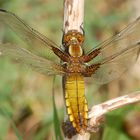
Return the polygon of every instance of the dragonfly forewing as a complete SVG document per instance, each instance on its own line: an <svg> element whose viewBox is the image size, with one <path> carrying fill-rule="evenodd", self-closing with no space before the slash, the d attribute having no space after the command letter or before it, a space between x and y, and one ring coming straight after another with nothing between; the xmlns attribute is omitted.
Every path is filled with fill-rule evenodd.
<svg viewBox="0 0 140 140"><path fill-rule="evenodd" d="M93 65L100 64L100 68L94 73L93 72L93 77L94 77L96 82L102 84L103 84L107 83L121 76L122 72L123 73L131 67L136 61L139 55L140 47L140 16L139 18L130 24L125 28L118 34L110 38L99 45L94 49L90 52L97 50L95 49L99 49L100 52L97 57L90 61L90 64Z"/></svg>
<svg viewBox="0 0 140 140"><path fill-rule="evenodd" d="M24 21L14 14L10 12L3 10L0 9L0 22L1 22L5 25L11 28L24 42L28 44L27 49L36 54L42 57L52 59L56 61L57 62L59 62L59 60L57 56L53 53L52 48L53 47L59 48L60 50L60 47L48 38L40 33L36 30L32 28L24 22Z"/></svg>

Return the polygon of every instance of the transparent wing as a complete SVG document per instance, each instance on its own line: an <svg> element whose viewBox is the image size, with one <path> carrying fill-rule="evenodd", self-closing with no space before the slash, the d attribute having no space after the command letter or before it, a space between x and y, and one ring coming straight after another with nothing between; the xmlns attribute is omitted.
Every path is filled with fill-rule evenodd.
<svg viewBox="0 0 140 140"><path fill-rule="evenodd" d="M130 24L125 28L118 34L110 38L99 45L94 49L92 51L98 48L100 48L100 52L98 56L90 62L90 64L94 64L99 63L101 64L99 69L93 74L93 78L94 77L96 82L103 84L111 81L117 78L130 67L133 65L136 60L139 54L140 43L140 16L139 18Z"/></svg>
<svg viewBox="0 0 140 140"><path fill-rule="evenodd" d="M95 72L93 75L94 78L96 82L100 84L104 84L109 82L117 78L118 78L127 70L135 63L139 55L140 49L140 43L136 43L138 44L134 44L130 46L126 49L125 49L118 53L114 55L112 55L106 58L100 62L100 68L96 71Z"/></svg>
<svg viewBox="0 0 140 140"><path fill-rule="evenodd" d="M60 64L54 63L51 61L40 57L34 54L33 54L29 51L24 48L19 47L13 44L0 44L0 55L9 56L13 59L20 63L26 64L28 66L34 70L41 73L46 75L51 74L58 74L63 75L65 73L63 68Z"/></svg>
<svg viewBox="0 0 140 140"><path fill-rule="evenodd" d="M10 12L0 9L0 22L2 22L12 29L13 31L17 33L18 36L20 36L22 40L29 44L28 48L27 49L36 54L42 57L51 59L51 58L59 61L59 59L55 55L52 50L52 47L56 47L60 49L56 44L45 36L40 33L34 29L32 28L24 22L24 21L14 14Z"/></svg>

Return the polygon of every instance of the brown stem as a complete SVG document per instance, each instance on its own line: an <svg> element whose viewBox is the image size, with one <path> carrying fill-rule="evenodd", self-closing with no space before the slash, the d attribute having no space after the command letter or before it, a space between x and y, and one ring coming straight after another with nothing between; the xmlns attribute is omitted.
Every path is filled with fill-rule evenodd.
<svg viewBox="0 0 140 140"><path fill-rule="evenodd" d="M81 31L81 27L83 27L84 10L84 0L64 0L64 22L63 27L64 33L67 33L68 30L76 29L77 30L80 32Z"/></svg>
<svg viewBox="0 0 140 140"><path fill-rule="evenodd" d="M90 112L89 113L89 127L90 131L94 131L92 132L96 131L97 128L100 124L106 113L110 112L111 111L119 108L126 105L138 102L140 102L140 91L136 92L123 96L116 98L110 100L105 102L98 105L96 105L92 107Z"/></svg>

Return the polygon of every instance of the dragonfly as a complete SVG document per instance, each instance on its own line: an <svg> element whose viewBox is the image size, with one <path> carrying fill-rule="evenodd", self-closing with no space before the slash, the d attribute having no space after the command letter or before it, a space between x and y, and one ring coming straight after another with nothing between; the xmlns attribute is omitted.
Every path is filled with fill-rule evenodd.
<svg viewBox="0 0 140 140"><path fill-rule="evenodd" d="M0 44L0 54L5 56L9 56L13 59L28 66L34 70L45 75L61 75L63 78L62 82L64 90L64 96L67 114L69 119L62 123L62 128L66 137L70 138L77 134L83 134L88 131L88 104L85 95L85 77L92 77L97 83L104 84L109 82L119 77L135 63L138 58L140 50L140 16L136 20L129 24L117 34L111 37L85 53L86 48L82 47L85 40L85 36L84 31L80 32L74 29L67 32L63 34L62 41L62 45L60 46L55 43L47 37L31 27L24 22L23 20L13 13L0 9L0 22L6 25L10 28L24 41L28 44L27 48L18 46L20 45L9 43ZM50 59L50 52L52 57Z"/></svg>

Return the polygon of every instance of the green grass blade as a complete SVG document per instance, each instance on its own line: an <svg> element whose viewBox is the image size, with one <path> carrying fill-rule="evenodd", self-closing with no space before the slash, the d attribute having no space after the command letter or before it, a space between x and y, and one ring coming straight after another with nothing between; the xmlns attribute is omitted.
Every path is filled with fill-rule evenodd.
<svg viewBox="0 0 140 140"><path fill-rule="evenodd" d="M15 124L12 120L9 114L7 114L9 113L4 110L6 110L3 106L1 109L0 107L0 112L4 115L11 124L13 129L14 129L16 135L18 140L23 140L22 137Z"/></svg>
<svg viewBox="0 0 140 140"><path fill-rule="evenodd" d="M53 94L52 93L53 97L52 95L53 105L53 121L54 119L53 123L54 121L54 126L55 136L56 140L62 140L63 139L62 136L61 131L60 124L58 116L58 114L55 102L55 95L54 88L55 90L54 86L55 82L55 78L54 76L53 83L52 89L53 88L52 90Z"/></svg>

